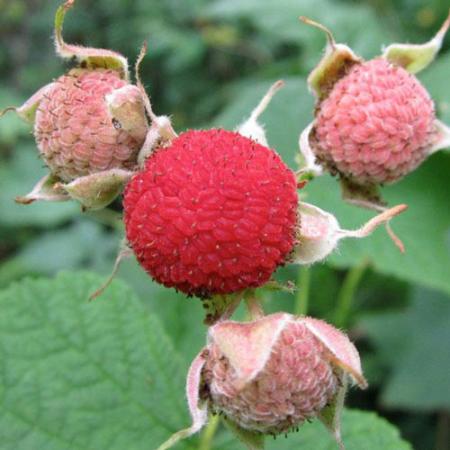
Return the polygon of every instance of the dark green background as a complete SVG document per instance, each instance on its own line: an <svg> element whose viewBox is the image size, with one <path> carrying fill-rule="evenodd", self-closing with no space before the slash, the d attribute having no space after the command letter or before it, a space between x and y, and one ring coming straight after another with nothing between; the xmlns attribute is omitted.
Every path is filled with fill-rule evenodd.
<svg viewBox="0 0 450 450"><path fill-rule="evenodd" d="M367 59L379 54L381 46L394 42L423 42L431 37L445 18L449 5L447 1L395 0L352 1L312 0L163 0L111 0L79 1L65 23L66 41L108 48L121 52L133 62L144 39L148 41L149 51L141 72L157 114L170 114L176 130L215 126L233 128L242 121L271 83L282 77L287 83L263 116L270 142L294 168L298 135L312 118L313 101L304 79L319 59L326 40L319 31L299 23L297 17L304 14L331 27L338 41L345 42ZM347 404L351 407L375 411L388 419L417 450L445 450L449 439L450 380L449 330L450 326L450 220L448 188L450 157L443 151L431 157L413 175L382 191L391 204L406 202L410 209L392 224L407 246L407 254L401 255L380 229L368 240L345 242L327 262L312 267L306 275L310 277L309 313L334 322L343 286L360 273L361 279L355 289L350 310L339 324L348 328L362 354L364 370L371 386L367 392L351 391ZM50 276L64 270L81 269L108 274L123 233L116 213L121 210L119 201L101 214L82 214L76 203L14 205L13 196L28 192L44 171L28 127L11 114L0 120L0 285L2 289L25 277ZM51 37L56 1L0 1L0 108L21 103L40 87L62 74L67 66L55 56ZM179 354L182 373L205 340L201 303L155 285L133 261L128 261L119 273L163 328ZM372 215L341 203L335 179L325 177L315 180L304 192L308 200L334 213L344 227L355 227ZM432 93L439 117L450 124L450 37L433 65L418 76ZM296 296L261 292L267 311L296 311ZM277 279L297 281L299 274L296 265L278 271ZM182 374L175 385L183 409ZM20 448L12 442L0 441L0 449ZM70 398L59 399L70 410ZM18 383L17 395L27 396ZM36 443L23 449L45 448ZM187 416L182 416L181 424L187 424Z"/></svg>

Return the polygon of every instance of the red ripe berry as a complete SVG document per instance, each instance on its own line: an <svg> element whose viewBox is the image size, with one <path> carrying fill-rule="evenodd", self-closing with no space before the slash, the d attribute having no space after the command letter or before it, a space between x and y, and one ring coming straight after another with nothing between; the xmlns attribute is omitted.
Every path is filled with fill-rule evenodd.
<svg viewBox="0 0 450 450"><path fill-rule="evenodd" d="M139 262L156 281L168 287L174 287L185 293L205 297L215 294L226 294L261 285L267 281L278 266L282 264L294 246L297 223L297 194L295 177L276 152L236 132L215 129L204 131L188 131L179 136L168 147L159 149L147 159L144 170L135 175L127 186L124 198L125 221L127 238Z"/></svg>

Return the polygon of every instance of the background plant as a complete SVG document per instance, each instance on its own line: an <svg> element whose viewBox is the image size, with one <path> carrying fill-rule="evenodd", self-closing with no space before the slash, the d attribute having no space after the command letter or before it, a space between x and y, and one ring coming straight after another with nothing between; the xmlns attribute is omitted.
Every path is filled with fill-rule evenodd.
<svg viewBox="0 0 450 450"><path fill-rule="evenodd" d="M189 422L183 398L184 375L190 360L204 343L201 303L155 285L134 262L125 262L119 274L135 292L117 283L92 305L85 300L101 279L87 274L64 274L55 280L21 281L27 277L50 277L62 270L108 273L123 231L116 215L119 203L101 213L81 215L77 203L31 205L24 209L11 201L40 176L41 164L27 127L12 115L0 120L0 277L2 313L0 323L0 448L38 449L43 448L149 448ZM317 0L150 1L100 0L94 3L80 0L65 28L72 41L114 49L134 59L144 38L149 40L149 57L144 61L143 74L156 111L172 115L176 129L217 125L231 128L242 120L272 82L283 77L287 84L263 116L270 142L293 167L298 134L311 119L313 97L307 92L305 77L317 61L324 45L324 36L297 22L299 14L310 16L332 28L337 38L367 58L377 54L381 45L396 41L423 42L431 36L446 16L448 7L443 1L383 0L368 2ZM307 312L349 329L359 348L371 390L350 393L347 406L376 411L398 427L416 449L444 449L448 440L450 397L450 359L447 353L450 282L448 278L450 213L448 209L447 178L450 167L449 154L437 154L399 184L385 189L382 194L393 204L405 202L411 207L393 225L407 247L406 255L399 254L381 230L365 240L344 242L327 263L297 272L294 266L278 271L278 280L299 280L298 296L262 291L266 311ZM1 46L0 51L0 107L22 103L32 92L63 71L50 38L53 15L59 1L0 1ZM348 412L344 421L348 448L409 448L400 442L392 428L370 415ZM334 213L346 229L358 225L372 214L343 204L333 179L324 177L310 185L307 199ZM450 94L448 87L450 56L448 39L436 62L419 76L434 97L440 119L450 122ZM313 423L286 440L278 439L268 448L335 448L325 432ZM221 426L183 444L179 448L230 448L234 442Z"/></svg>

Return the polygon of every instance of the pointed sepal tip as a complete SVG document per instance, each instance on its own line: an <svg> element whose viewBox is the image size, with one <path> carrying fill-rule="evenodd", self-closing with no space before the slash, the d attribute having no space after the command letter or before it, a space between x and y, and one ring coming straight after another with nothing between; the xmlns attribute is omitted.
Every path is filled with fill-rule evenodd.
<svg viewBox="0 0 450 450"><path fill-rule="evenodd" d="M65 201L70 200L70 197L65 190L60 188L60 179L51 174L47 174L37 182L37 183L33 188L30 193L23 196L19 196L15 198L16 203L27 205L39 200L48 201Z"/></svg>
<svg viewBox="0 0 450 450"><path fill-rule="evenodd" d="M362 61L348 46L336 42L333 35L330 30L323 25L307 17L301 16L299 19L304 23L319 29L324 32L327 38L327 44L324 55L318 65L312 71L308 77L308 84L310 89L315 95L319 101L324 99L337 81L342 77L351 66Z"/></svg>
<svg viewBox="0 0 450 450"><path fill-rule="evenodd" d="M299 206L299 214L301 218L298 233L298 243L295 247L292 259L292 263L303 264L310 264L324 259L336 249L340 240L346 238L363 238L368 236L378 227L384 223L387 227L392 219L403 212L407 209L407 205L401 204L389 209L385 209L379 214L371 219L358 229L354 230L346 230L341 228L335 216L311 204L302 201ZM389 227L390 236L398 247L404 251L403 244Z"/></svg>
<svg viewBox="0 0 450 450"><path fill-rule="evenodd" d="M75 4L75 0L68 0L58 8L55 14L54 25L54 33L56 50L57 54L63 58L68 59L74 58L81 64L87 68L105 68L118 71L123 79L128 79L128 63L126 58L120 54L111 50L92 48L68 44L64 40L62 34L64 21L66 14Z"/></svg>
<svg viewBox="0 0 450 450"><path fill-rule="evenodd" d="M392 63L400 66L409 72L413 74L417 73L429 66L441 48L446 34L450 26L450 9L449 14L437 33L431 40L423 44L401 44L395 43L388 46L384 49L382 56L383 57Z"/></svg>
<svg viewBox="0 0 450 450"><path fill-rule="evenodd" d="M203 349L196 357L190 366L187 377L186 392L190 414L192 419L192 425L188 428L179 431L175 433L165 442L156 449L158 450L167 450L173 447L174 444L198 432L206 424L208 416L207 403L203 403L200 398L201 374L207 358L207 349Z"/></svg>
<svg viewBox="0 0 450 450"><path fill-rule="evenodd" d="M240 125L236 129L237 132L267 147L269 147L264 128L258 121L260 116L264 112L274 96L285 84L283 80L279 80L272 84L258 104L253 110L248 118Z"/></svg>

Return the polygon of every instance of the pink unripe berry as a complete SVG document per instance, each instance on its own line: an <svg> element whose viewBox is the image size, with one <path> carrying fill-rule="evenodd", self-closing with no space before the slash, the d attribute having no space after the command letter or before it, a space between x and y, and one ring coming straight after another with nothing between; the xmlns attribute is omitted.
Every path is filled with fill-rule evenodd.
<svg viewBox="0 0 450 450"><path fill-rule="evenodd" d="M64 181L71 181L78 177L114 168L133 169L137 163L137 155L145 139L146 129L145 121L133 134L122 129L119 123L114 121L104 98L115 90L129 85L116 71L101 69L90 70L84 69L74 69L57 79L43 97L37 110L34 131L41 155L52 172Z"/></svg>
<svg viewBox="0 0 450 450"><path fill-rule="evenodd" d="M238 373L220 347L213 341L208 348L209 353L203 374L206 394L212 411L223 414L242 428L267 434L280 434L300 425L306 420L313 418L330 402L337 392L340 382L337 370L330 362L329 353L325 347L314 335L302 321L292 321L283 330L275 343L263 369L243 388L237 384ZM252 325L247 324L240 327L249 329Z"/></svg>
<svg viewBox="0 0 450 450"><path fill-rule="evenodd" d="M385 205L378 190L379 185L396 182L415 169L430 155L439 150L450 146L450 128L436 118L434 104L425 88L414 75L428 66L439 52L450 23L450 13L432 40L422 44L392 44L384 48L382 55L366 62L354 53L348 46L336 42L330 30L321 24L302 16L302 21L323 31L327 38L327 47L321 60L308 77L308 85L316 98L315 119L301 134L299 143L304 159L304 166L300 172L307 177L322 175L324 168L334 175L339 175L344 199L352 204L380 211L385 210ZM388 233L394 237L392 230Z"/></svg>
<svg viewBox="0 0 450 450"><path fill-rule="evenodd" d="M74 199L80 202L83 209L99 209L105 207L115 199L145 157L150 145L145 146L149 134L157 141L159 129L158 118L154 114L138 74L138 69L147 48L143 46L136 65L136 85L129 83L128 63L125 57L113 51L67 44L62 37L62 29L66 12L74 6L75 0L68 0L57 9L55 16L55 42L57 54L65 59L70 59L77 62L77 66L61 77L41 88L20 107L10 107L0 111L0 118L5 112L13 110L24 120L34 125L34 133L40 154L50 172L39 180L31 191L24 196L16 197L16 201L27 205L37 200L60 201ZM148 124L148 117L153 124Z"/></svg>
<svg viewBox="0 0 450 450"><path fill-rule="evenodd" d="M394 182L413 170L427 157L429 149L436 139L434 105L428 93L414 75L382 58L378 58L361 64L355 63L344 77L337 81L325 99L319 103L317 116L310 140L312 148L319 161L333 173L337 173L359 184L377 184Z"/></svg>
<svg viewBox="0 0 450 450"><path fill-rule="evenodd" d="M191 426L172 435L158 450L167 450L180 440L197 432L205 425L209 411L224 415L237 435L252 448L263 448L263 435L285 433L300 426L305 420L318 417L333 434L342 449L340 418L348 379L352 380L364 389L367 385L362 373L359 355L356 349L345 334L323 321L308 317L299 317L284 313L277 313L244 323L226 320L217 323L208 329L208 344L193 361L187 375L186 393L192 420Z"/></svg>

